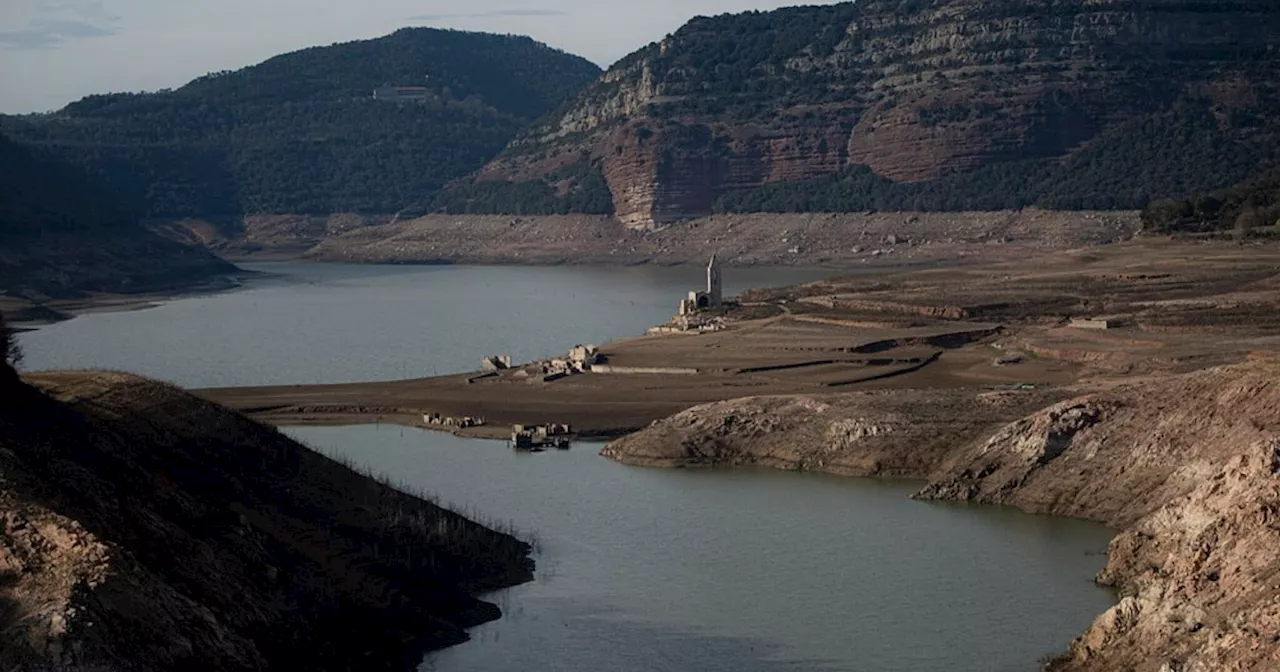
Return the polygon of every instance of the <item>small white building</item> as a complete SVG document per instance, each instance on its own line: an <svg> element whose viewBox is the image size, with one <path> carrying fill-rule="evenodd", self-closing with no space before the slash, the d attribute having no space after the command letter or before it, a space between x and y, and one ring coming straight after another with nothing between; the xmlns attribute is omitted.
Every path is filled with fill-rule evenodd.
<svg viewBox="0 0 1280 672"><path fill-rule="evenodd" d="M387 102L419 102L427 99L429 95L430 91L427 87L419 86L386 86L375 89L372 96L375 100Z"/></svg>
<svg viewBox="0 0 1280 672"><path fill-rule="evenodd" d="M1119 321L1113 318L1075 318L1070 321L1070 326L1077 329L1098 330L1106 330L1115 328L1119 326Z"/></svg>

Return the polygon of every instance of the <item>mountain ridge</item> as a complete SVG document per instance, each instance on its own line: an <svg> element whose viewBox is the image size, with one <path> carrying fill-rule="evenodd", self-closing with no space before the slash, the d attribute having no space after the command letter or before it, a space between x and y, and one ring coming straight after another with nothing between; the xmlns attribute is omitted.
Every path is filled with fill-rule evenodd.
<svg viewBox="0 0 1280 672"><path fill-rule="evenodd" d="M592 181L607 183L614 213L630 226L653 227L718 212L905 210L978 210L1033 205L1071 209L1139 209L1151 200L1227 186L1280 161L1271 141L1278 136L1277 47L1270 37L1280 31L1280 7L1260 2L1203 3L1192 0L1047 0L994 7L971 0L913 0L801 7L694 19L673 34L620 60L562 111L535 122L465 185L473 192L534 191L538 185L571 195ZM501 211L502 198L455 203L444 200L452 212Z"/></svg>

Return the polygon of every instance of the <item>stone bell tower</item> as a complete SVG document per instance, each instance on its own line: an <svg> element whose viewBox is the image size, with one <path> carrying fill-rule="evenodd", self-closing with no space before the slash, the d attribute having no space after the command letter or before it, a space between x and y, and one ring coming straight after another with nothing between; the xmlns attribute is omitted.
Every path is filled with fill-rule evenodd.
<svg viewBox="0 0 1280 672"><path fill-rule="evenodd" d="M713 252L707 267L707 291L708 302L711 307L716 307L722 305L722 282L721 271L716 254Z"/></svg>

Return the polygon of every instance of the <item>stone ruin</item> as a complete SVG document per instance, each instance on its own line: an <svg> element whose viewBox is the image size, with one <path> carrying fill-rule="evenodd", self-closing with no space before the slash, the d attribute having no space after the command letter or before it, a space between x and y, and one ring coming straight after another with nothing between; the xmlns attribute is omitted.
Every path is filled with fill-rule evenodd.
<svg viewBox="0 0 1280 672"><path fill-rule="evenodd" d="M486 373L490 373L512 368L512 358L508 355L487 355L482 360L482 371Z"/></svg>
<svg viewBox="0 0 1280 672"><path fill-rule="evenodd" d="M1120 321L1114 318L1075 318L1070 321L1069 326L1077 329L1094 330L1108 330L1116 328L1120 325Z"/></svg>
<svg viewBox="0 0 1280 672"><path fill-rule="evenodd" d="M428 426L432 426L461 429L484 426L486 422L485 418L468 416L458 417L453 417L443 416L439 413L423 413L423 423Z"/></svg>
<svg viewBox="0 0 1280 672"><path fill-rule="evenodd" d="M549 359L537 364L538 368L537 372L541 374L543 382L548 382L572 375L589 372L592 366L598 363L601 359L598 347L594 345L579 345L574 346L566 357Z"/></svg>
<svg viewBox="0 0 1280 672"><path fill-rule="evenodd" d="M546 446L553 446L559 448L568 448L572 430L569 424L555 424L529 425L517 424L512 426L511 443L513 448L524 450L540 449Z"/></svg>
<svg viewBox="0 0 1280 672"><path fill-rule="evenodd" d="M578 344L571 349L568 360L570 365L579 372L587 371L593 365L599 362L600 358L599 348L595 345L586 345Z"/></svg>

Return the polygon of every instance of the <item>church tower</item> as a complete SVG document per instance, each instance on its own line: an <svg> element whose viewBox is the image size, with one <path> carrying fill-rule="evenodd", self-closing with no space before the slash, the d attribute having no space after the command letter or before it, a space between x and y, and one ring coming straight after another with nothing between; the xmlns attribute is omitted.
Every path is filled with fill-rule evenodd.
<svg viewBox="0 0 1280 672"><path fill-rule="evenodd" d="M722 284L721 271L716 254L713 253L707 267L707 293L709 305L713 307L721 306L722 302Z"/></svg>

